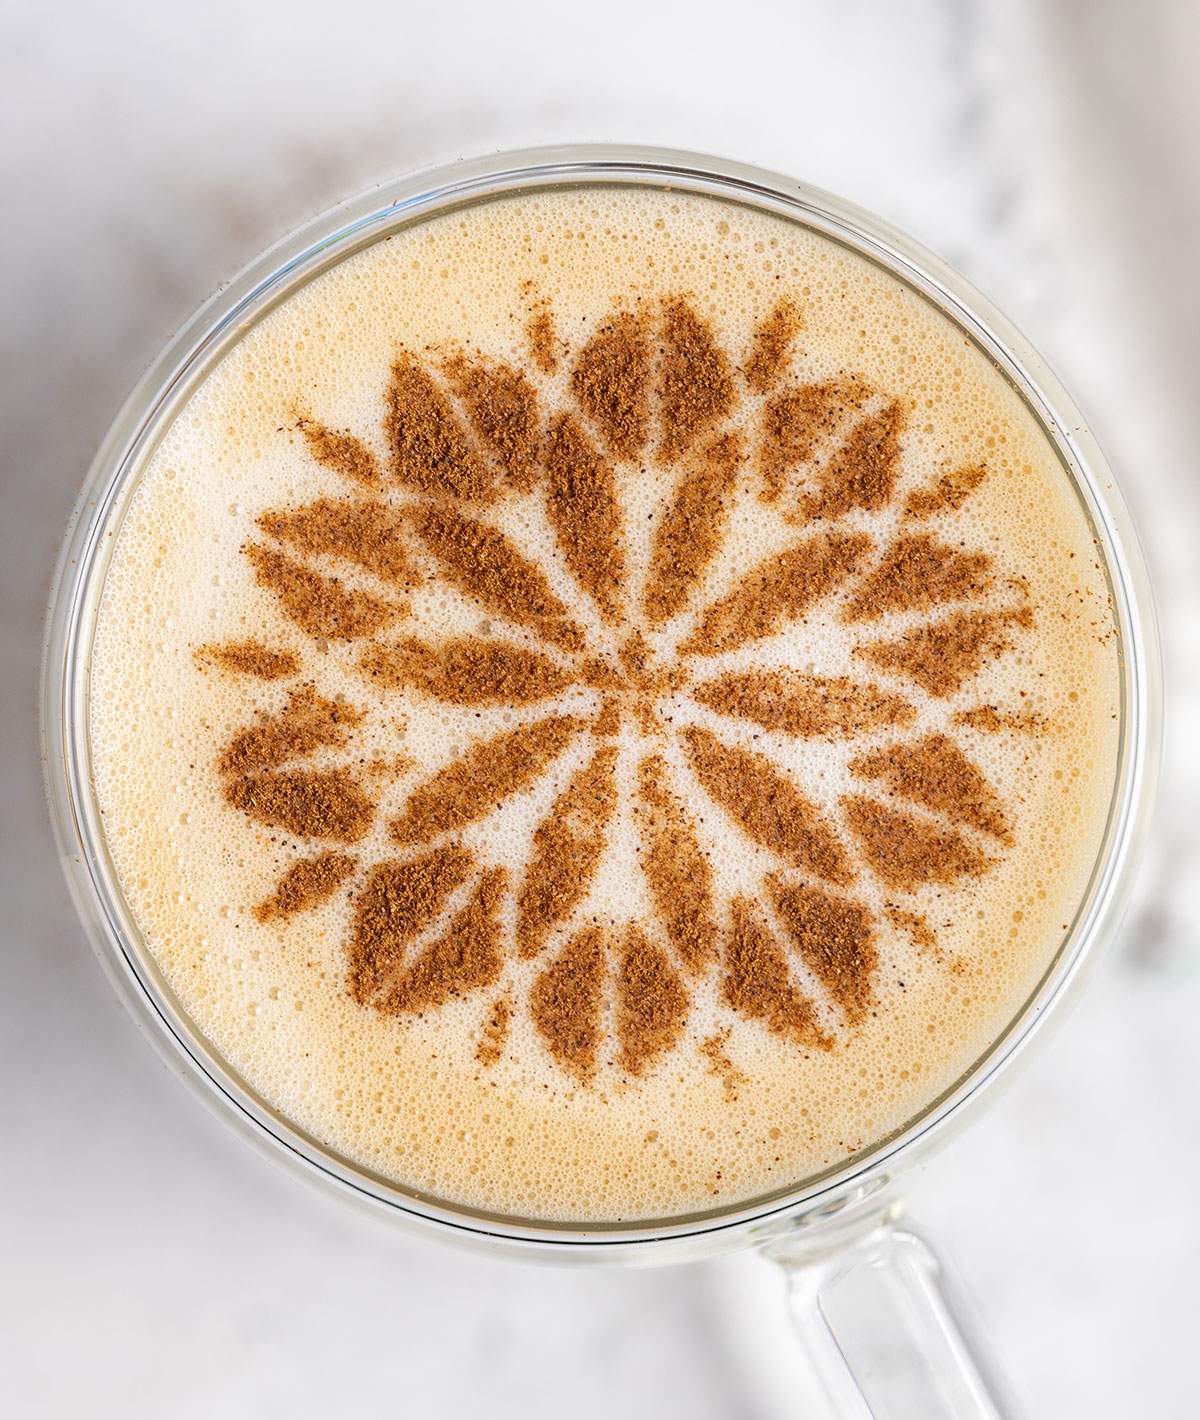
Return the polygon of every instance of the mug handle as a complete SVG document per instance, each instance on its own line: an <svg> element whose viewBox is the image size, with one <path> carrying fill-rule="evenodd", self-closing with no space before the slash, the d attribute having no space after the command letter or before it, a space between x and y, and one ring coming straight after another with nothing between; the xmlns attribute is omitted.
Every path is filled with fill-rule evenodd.
<svg viewBox="0 0 1200 1420"><path fill-rule="evenodd" d="M1012 1420L1017 1415L980 1336L937 1257L919 1232L899 1222L902 1209L895 1203L866 1223L850 1229L798 1231L770 1242L764 1251L786 1272L791 1316L802 1345L837 1420Z"/></svg>

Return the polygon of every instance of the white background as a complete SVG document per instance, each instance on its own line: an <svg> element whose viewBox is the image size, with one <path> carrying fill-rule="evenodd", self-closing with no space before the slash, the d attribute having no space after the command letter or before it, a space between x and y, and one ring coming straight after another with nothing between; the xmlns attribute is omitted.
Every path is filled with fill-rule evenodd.
<svg viewBox="0 0 1200 1420"><path fill-rule="evenodd" d="M11 1415L208 1417L431 1416L779 1417L823 1414L786 1342L779 1279L754 1257L651 1272L578 1273L485 1262L402 1237L311 1194L248 1150L171 1078L123 1015L71 915L44 820L34 730L38 633L54 549L94 445L142 367L198 303L277 235L345 194L418 165L518 144L583 139L659 142L721 153L788 171L876 209L951 259L1018 321L1072 386L1113 458L1144 531L1158 580L1172 677L1169 764L1156 837L1128 929L1069 1022L989 1115L913 1183L913 1210L946 1244L1031 1415L1053 1417L1195 1416L1195 1330L1200 1303L1200 1121L1196 1105L1200 876L1200 299L1195 254L1200 218L1200 9L1184 3L753 3L489 3L141 3L0 6L0 280L0 694L3 700L0 1046L5 1105L0 1157L0 1387Z"/></svg>

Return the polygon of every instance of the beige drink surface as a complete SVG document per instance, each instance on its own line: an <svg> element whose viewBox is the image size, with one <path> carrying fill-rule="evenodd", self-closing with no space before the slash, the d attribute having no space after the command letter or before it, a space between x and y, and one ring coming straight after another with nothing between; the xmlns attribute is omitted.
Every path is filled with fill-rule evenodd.
<svg viewBox="0 0 1200 1420"><path fill-rule="evenodd" d="M708 1211L802 1183L916 1117L996 1040L1052 961L1089 881L1112 790L1118 733L1117 649L1102 567L1076 494L1025 406L961 332L889 275L805 228L712 199L613 188L507 198L424 222L343 261L248 331L165 433L116 534L92 659L90 723L97 789L113 859L146 945L187 1013L228 1063L302 1131L408 1189L511 1216L599 1222Z"/></svg>

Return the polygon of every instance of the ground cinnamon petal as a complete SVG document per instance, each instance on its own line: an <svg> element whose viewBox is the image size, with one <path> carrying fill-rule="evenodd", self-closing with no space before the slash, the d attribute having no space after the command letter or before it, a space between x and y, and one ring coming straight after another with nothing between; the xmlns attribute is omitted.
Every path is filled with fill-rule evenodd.
<svg viewBox="0 0 1200 1420"><path fill-rule="evenodd" d="M237 674L251 676L267 681L289 678L297 674L301 668L299 658L291 651L274 651L257 641L251 639L243 641L203 645L194 652L194 659L201 665L210 664Z"/></svg>
<svg viewBox="0 0 1200 1420"><path fill-rule="evenodd" d="M411 1013L442 1006L449 1000L495 984L504 968L500 943L501 931L499 917L506 879L503 868L485 873L468 905L455 916L445 934L423 950L384 996L378 1007L384 1012Z"/></svg>
<svg viewBox="0 0 1200 1420"><path fill-rule="evenodd" d="M730 412L733 406L734 386L729 362L710 325L698 315L688 300L678 298L664 304L657 378L660 430L658 456L662 462L673 462Z"/></svg>
<svg viewBox="0 0 1200 1420"><path fill-rule="evenodd" d="M513 487L522 490L531 488L537 477L541 419L537 391L522 372L500 362L472 361L460 356L447 363L447 373L466 411L474 430L484 444L499 460Z"/></svg>
<svg viewBox="0 0 1200 1420"><path fill-rule="evenodd" d="M680 647L681 654L713 655L774 634L788 621L796 619L832 592L858 565L871 547L871 539L865 534L831 531L811 536L795 546L769 558L747 573L734 590L707 609L697 628Z"/></svg>
<svg viewBox="0 0 1200 1420"><path fill-rule="evenodd" d="M639 928L631 925L625 932L617 978L616 1026L619 1044L618 1065L631 1075L638 1076L662 1054L674 1047L683 1034L690 1002L682 980L661 949L649 940Z"/></svg>
<svg viewBox="0 0 1200 1420"><path fill-rule="evenodd" d="M594 1074L602 1031L606 961L604 931L594 926L582 930L567 944L557 957L534 981L529 994L530 1013L535 1026L555 1058L584 1083Z"/></svg>
<svg viewBox="0 0 1200 1420"><path fill-rule="evenodd" d="M261 922L289 917L312 908L331 897L354 870L357 862L352 856L333 851L328 851L296 863L280 878L273 893L253 909L254 918Z"/></svg>
<svg viewBox="0 0 1200 1420"><path fill-rule="evenodd" d="M650 412L651 348L643 319L629 312L620 312L609 318L578 355L570 376L570 389L583 412L598 428L612 453L623 460L637 456L647 440Z"/></svg>
<svg viewBox="0 0 1200 1420"><path fill-rule="evenodd" d="M308 556L323 554L341 558L363 567L382 579L404 587L410 587L415 579L415 571L405 544L402 520L383 502L376 500L321 499L295 511L268 511L257 519L258 526L271 537L287 544Z"/></svg>
<svg viewBox="0 0 1200 1420"><path fill-rule="evenodd" d="M775 385L784 374L791 360L795 338L802 327L802 318L798 307L789 299L785 298L777 303L768 315L756 326L744 373L749 388L756 393L763 393Z"/></svg>
<svg viewBox="0 0 1200 1420"><path fill-rule="evenodd" d="M763 481L763 497L766 502L776 502L788 488L787 474L814 457L821 447L831 441L849 418L861 409L868 396L865 386L852 379L840 377L829 380L801 385L783 391L765 404L762 413L758 465Z"/></svg>
<svg viewBox="0 0 1200 1420"><path fill-rule="evenodd" d="M844 817L867 863L878 877L889 887L909 891L927 883L950 883L963 876L978 877L990 867L989 860L956 830L943 830L935 824L913 814L894 810L873 799L861 796L846 796L840 801Z"/></svg>
<svg viewBox="0 0 1200 1420"><path fill-rule="evenodd" d="M557 371L562 347L558 338L552 314L547 304L543 301L533 306L526 323L526 337L533 362L544 374L553 374Z"/></svg>
<svg viewBox="0 0 1200 1420"><path fill-rule="evenodd" d="M420 845L444 833L457 830L495 811L501 803L533 782L587 724L572 716L553 716L473 744L470 750L412 790L402 813L388 825L394 841Z"/></svg>
<svg viewBox="0 0 1200 1420"><path fill-rule="evenodd" d="M310 453L322 465L362 484L378 484L382 478L376 456L364 442L346 431L335 431L308 417L297 420L297 427L304 436Z"/></svg>
<svg viewBox="0 0 1200 1420"><path fill-rule="evenodd" d="M712 869L699 844L694 821L668 783L669 768L661 755L643 758L639 775L639 818L643 846L642 867L653 905L672 947L689 972L696 974L716 956L718 933L714 910Z"/></svg>
<svg viewBox="0 0 1200 1420"><path fill-rule="evenodd" d="M1003 805L984 775L949 737L936 732L912 744L898 743L853 758L848 766L854 776L883 782L892 794L941 813L955 823L964 824L1008 844L1012 838Z"/></svg>
<svg viewBox="0 0 1200 1420"><path fill-rule="evenodd" d="M572 676L543 654L510 643L463 636L432 644L410 637L394 645L374 645L360 658L359 669L382 687L391 690L415 689L444 703L465 706L530 704L556 695L571 683Z"/></svg>
<svg viewBox="0 0 1200 1420"><path fill-rule="evenodd" d="M934 623L923 624L896 639L870 642L854 646L853 654L869 661L880 669L907 676L933 697L944 698L952 696L990 660L999 657L1012 648L1011 626L1026 628L1032 625L1032 613L1027 606L1012 610L961 612Z"/></svg>
<svg viewBox="0 0 1200 1420"><path fill-rule="evenodd" d="M845 610L844 619L853 622L876 620L887 614L928 608L949 602L977 598L990 590L992 559L984 552L963 553L926 533L899 536L885 551L879 566L864 579Z"/></svg>
<svg viewBox="0 0 1200 1420"><path fill-rule="evenodd" d="M440 916L455 889L465 881L475 862L469 852L460 845L450 843L411 861L386 860L375 865L354 904L354 919L348 945L348 987L355 1000L363 1003L374 997L384 983L402 969L406 947Z"/></svg>
<svg viewBox="0 0 1200 1420"><path fill-rule="evenodd" d="M1050 720L1042 714L1031 711L1002 710L995 706L983 704L953 713L952 723L956 726L969 728L992 734L1006 732L1029 734L1040 734L1050 728Z"/></svg>
<svg viewBox="0 0 1200 1420"><path fill-rule="evenodd" d="M218 772L225 778L238 778L278 766L289 760L305 756L320 746L343 747L347 741L348 732L362 722L364 713L342 702L329 700L319 695L311 685L304 685L292 691L283 709L278 713L260 715L253 724L238 732L229 743L218 760Z"/></svg>
<svg viewBox="0 0 1200 1420"><path fill-rule="evenodd" d="M225 781L224 792L228 804L265 826L282 829L297 836L353 843L365 836L374 815L374 804L348 769L338 768L331 770L270 771Z"/></svg>
<svg viewBox="0 0 1200 1420"><path fill-rule="evenodd" d="M476 1046L475 1057L480 1064L486 1067L494 1066L502 1056L509 1034L513 1007L511 997L503 994L492 1005L485 1019L479 1041Z"/></svg>
<svg viewBox="0 0 1200 1420"><path fill-rule="evenodd" d="M738 1098L741 1087L749 1083L749 1077L737 1067L726 1048L732 1035L732 1028L726 1028L702 1039L699 1044L700 1054L705 1058L710 1072L720 1080L725 1100L731 1102Z"/></svg>
<svg viewBox="0 0 1200 1420"><path fill-rule="evenodd" d="M822 813L766 757L739 747L726 745L708 730L693 725L682 732L692 770L702 786L752 841L770 850L784 861L810 870L830 882L845 884L853 880L854 872L844 848Z"/></svg>
<svg viewBox="0 0 1200 1420"><path fill-rule="evenodd" d="M614 776L618 755L615 746L602 746L571 779L533 835L531 857L518 901L517 942L520 957L534 957L541 951L552 929L566 920L589 891L607 842L607 828L617 802Z"/></svg>
<svg viewBox="0 0 1200 1420"><path fill-rule="evenodd" d="M856 682L847 677L821 677L788 670L772 671L729 672L693 687L690 693L695 701L730 717L749 720L771 730L801 738L854 738L879 727L911 724L917 711L901 697L881 690L872 684Z"/></svg>
<svg viewBox="0 0 1200 1420"><path fill-rule="evenodd" d="M814 887L789 883L777 874L768 880L773 904L794 948L840 1008L851 1026L860 1022L873 1000L873 982L879 961L871 915L864 905L854 900L832 895Z"/></svg>
<svg viewBox="0 0 1200 1420"><path fill-rule="evenodd" d="M621 618L625 569L624 528L613 469L592 446L577 421L565 414L553 420L545 454L547 513L568 568L610 621Z"/></svg>
<svg viewBox="0 0 1200 1420"><path fill-rule="evenodd" d="M978 464L965 466L940 475L929 484L910 493L905 502L905 515L918 520L945 513L956 511L983 481L987 472L985 466Z"/></svg>
<svg viewBox="0 0 1200 1420"><path fill-rule="evenodd" d="M800 500L800 515L807 520L839 518L856 509L876 511L885 506L891 499L899 472L900 449L899 436L905 424L905 408L897 401L892 401L885 409L860 421L830 459L816 474L817 491L803 495Z"/></svg>
<svg viewBox="0 0 1200 1420"><path fill-rule="evenodd" d="M412 356L404 353L395 362L388 391L385 429L392 454L392 472L402 482L426 494L446 495L469 501L484 501L492 494L496 476L477 452L448 399L425 368Z"/></svg>
<svg viewBox="0 0 1200 1420"><path fill-rule="evenodd" d="M905 932L913 946L919 951L940 955L936 936L925 915L905 910L889 904L885 909L889 922L896 928Z"/></svg>
<svg viewBox="0 0 1200 1420"><path fill-rule="evenodd" d="M730 926L723 953L724 974L721 983L722 997L730 1007L743 1016L761 1021L773 1032L808 1047L830 1049L834 1043L820 1028L813 1002L791 982L787 958L756 904L746 897L736 897L730 906Z"/></svg>
<svg viewBox="0 0 1200 1420"><path fill-rule="evenodd" d="M643 605L650 627L657 627L681 610L720 548L741 456L739 439L734 435L724 435L706 447L685 472L654 533Z"/></svg>
<svg viewBox="0 0 1200 1420"><path fill-rule="evenodd" d="M443 576L460 590L475 598L487 609L500 612L515 623L537 631L550 642L572 651L583 646L583 633L567 617L567 609L551 589L540 569L504 534L484 521L466 516L449 506L429 504L411 511L412 524L427 548L437 558Z"/></svg>
<svg viewBox="0 0 1200 1420"><path fill-rule="evenodd" d="M337 577L325 577L273 549L249 543L243 550L253 566L258 584L274 594L283 610L302 630L315 637L333 640L353 640L373 635L402 612L402 608L356 589L349 589Z"/></svg>

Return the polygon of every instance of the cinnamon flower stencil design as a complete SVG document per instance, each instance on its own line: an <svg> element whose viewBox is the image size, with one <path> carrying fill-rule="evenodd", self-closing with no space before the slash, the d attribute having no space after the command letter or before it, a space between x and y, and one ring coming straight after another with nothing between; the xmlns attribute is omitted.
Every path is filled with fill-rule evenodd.
<svg viewBox="0 0 1200 1420"><path fill-rule="evenodd" d="M1027 730L1029 717L978 702L971 684L985 664L1010 652L1033 619L1025 587L945 531L986 474L985 467L911 468L905 454L907 404L849 374L807 383L794 374L803 313L787 299L766 311L736 349L723 347L696 301L685 295L651 305L622 304L572 349L542 306L529 325L529 360L510 364L467 350L400 352L383 380L382 427L357 434L299 419L297 453L329 471L326 497L259 513L243 549L255 580L313 656L250 641L203 647L198 657L234 675L285 682L284 708L255 713L219 754L220 783L229 806L296 845L296 859L254 909L260 921L287 918L347 892L344 988L361 1007L405 1019L468 997L480 1004L472 1048L484 1067L503 1056L514 1014L524 1012L558 1068L586 1085L605 1072L644 1077L684 1041L700 995L728 1023L739 1017L803 1050L835 1049L877 1007L881 965L890 940L937 953L936 931L920 909L920 893L984 875L1011 844L1010 810L953 733ZM435 710L454 756L427 767L414 758L382 774L360 747L372 722L403 722L406 709ZM319 666L333 648L362 683L359 699L323 693ZM629 884L627 916L596 904L598 888L619 854ZM844 663L815 670L810 628L823 620ZM738 845L736 882L724 868Z"/></svg>

